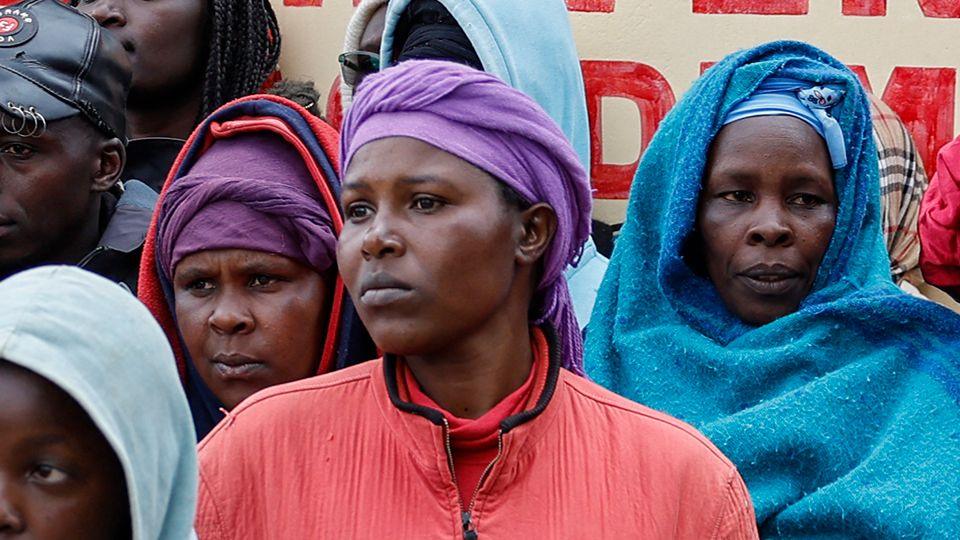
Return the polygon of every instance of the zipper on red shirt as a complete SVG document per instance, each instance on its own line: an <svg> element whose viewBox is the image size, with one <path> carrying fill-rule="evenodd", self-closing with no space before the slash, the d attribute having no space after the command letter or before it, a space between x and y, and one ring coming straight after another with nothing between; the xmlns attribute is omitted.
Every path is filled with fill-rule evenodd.
<svg viewBox="0 0 960 540"><path fill-rule="evenodd" d="M503 448L503 429L498 432L498 449L497 454L494 458L485 468L481 475L469 502L469 505L465 509L457 481L451 442L449 422L444 417L443 421L444 429L445 447L447 455L448 464L453 482L456 489L458 505L461 513L463 536L464 540L478 540L478 534L472 522L472 513L481 487L493 467L499 460L501 456Z"/></svg>

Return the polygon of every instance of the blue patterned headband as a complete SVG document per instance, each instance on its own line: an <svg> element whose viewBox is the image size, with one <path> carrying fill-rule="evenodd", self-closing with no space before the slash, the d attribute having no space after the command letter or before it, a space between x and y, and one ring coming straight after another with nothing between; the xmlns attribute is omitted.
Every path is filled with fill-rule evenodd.
<svg viewBox="0 0 960 540"><path fill-rule="evenodd" d="M834 169L843 169L847 164L847 160L844 135L836 119L828 112L843 99L844 91L830 86L812 86L808 83L796 79L772 77L764 81L750 97L737 104L727 115L723 122L724 126L736 121L752 117L785 115L797 118L807 123L825 140Z"/></svg>

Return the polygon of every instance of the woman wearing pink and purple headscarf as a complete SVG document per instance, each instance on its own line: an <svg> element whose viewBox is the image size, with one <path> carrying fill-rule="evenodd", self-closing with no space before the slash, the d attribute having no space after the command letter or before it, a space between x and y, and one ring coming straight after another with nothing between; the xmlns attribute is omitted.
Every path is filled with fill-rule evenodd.
<svg viewBox="0 0 960 540"><path fill-rule="evenodd" d="M384 358L265 392L237 408L200 446L202 488L197 527L201 538L550 538L756 538L751 503L736 469L704 438L687 425L615 395L564 368L579 369L582 356L580 335L562 272L576 258L589 232L590 196L587 178L573 148L547 114L531 99L489 74L448 62L411 61L367 78L345 121L341 142L344 224L337 249L339 269L361 317Z"/></svg>
<svg viewBox="0 0 960 540"><path fill-rule="evenodd" d="M237 404L263 388L324 373L373 355L372 347L363 347L363 331L336 271L335 244L343 221L338 207L339 183L336 173L336 133L297 105L281 98L255 96L227 105L196 129L165 184L147 240L141 270L140 297L164 327L175 352L199 440Z"/></svg>

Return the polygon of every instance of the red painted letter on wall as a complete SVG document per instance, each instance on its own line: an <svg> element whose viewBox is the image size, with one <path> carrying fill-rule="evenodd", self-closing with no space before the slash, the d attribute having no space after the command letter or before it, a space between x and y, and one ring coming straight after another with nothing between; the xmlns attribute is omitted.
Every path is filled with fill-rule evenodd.
<svg viewBox="0 0 960 540"><path fill-rule="evenodd" d="M341 79L338 75L334 80L328 93L326 108L325 118L328 123L338 131L340 131L343 118L343 113L341 97Z"/></svg>
<svg viewBox="0 0 960 540"><path fill-rule="evenodd" d="M634 163L626 165L606 164L603 159L601 104L604 97L626 98L636 103L640 111L641 125L641 153L649 144L660 123L675 103L675 97L669 82L655 69L642 63L617 61L599 61L583 60L582 65L587 97L587 106L590 120L593 185L597 191L596 198L620 199L627 198L639 159Z"/></svg>
<svg viewBox="0 0 960 540"><path fill-rule="evenodd" d="M809 7L809 0L693 0L693 12L703 14L751 14L774 15L804 15L808 13Z"/></svg>
<svg viewBox="0 0 960 540"><path fill-rule="evenodd" d="M887 0L843 0L843 14L857 16L885 16L887 9ZM919 5L925 16L933 18L960 18L960 3L956 0L918 0Z"/></svg>
<svg viewBox="0 0 960 540"><path fill-rule="evenodd" d="M893 72L883 94L882 98L900 117L911 132L928 174L932 176L936 169L936 157L941 147L952 140L954 132L954 122L956 79L956 68L936 68L896 67Z"/></svg>
<svg viewBox="0 0 960 540"><path fill-rule="evenodd" d="M886 0L843 0L843 4L842 11L843 15L852 16L886 16Z"/></svg>
<svg viewBox="0 0 960 540"><path fill-rule="evenodd" d="M861 65L856 65L848 64L848 68L856 75L865 89L870 93L874 93L873 89L866 70L865 66Z"/></svg>
<svg viewBox="0 0 960 540"><path fill-rule="evenodd" d="M925 16L933 18L960 18L960 1L956 0L918 0L921 8Z"/></svg>
<svg viewBox="0 0 960 540"><path fill-rule="evenodd" d="M567 7L569 11L592 12L601 12L610 13L614 11L616 0L566 0Z"/></svg>

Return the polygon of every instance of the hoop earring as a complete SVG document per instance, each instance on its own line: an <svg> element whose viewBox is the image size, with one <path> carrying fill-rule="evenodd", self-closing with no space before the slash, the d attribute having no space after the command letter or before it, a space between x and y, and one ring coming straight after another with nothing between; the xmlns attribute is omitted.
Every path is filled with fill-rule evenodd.
<svg viewBox="0 0 960 540"><path fill-rule="evenodd" d="M24 125L23 136L26 137L32 137L37 130L39 123L36 117L29 109L21 108L26 118ZM32 128L28 131L28 124L32 124Z"/></svg>
<svg viewBox="0 0 960 540"><path fill-rule="evenodd" d="M32 106L27 109L34 123L34 128L27 137L40 137L46 131L46 121L42 114L37 111L35 107Z"/></svg>
<svg viewBox="0 0 960 540"><path fill-rule="evenodd" d="M6 132L15 136L17 133L12 126L13 121L12 115L5 113L0 113L0 127ZM7 119L10 118L11 122L11 126L7 126Z"/></svg>
<svg viewBox="0 0 960 540"><path fill-rule="evenodd" d="M8 128L4 122L3 126L4 130L13 135L21 135L26 126L27 120L22 107L11 102L7 102L8 109L19 114L21 121L21 125L16 128L16 116L15 118L11 112L11 124Z"/></svg>

